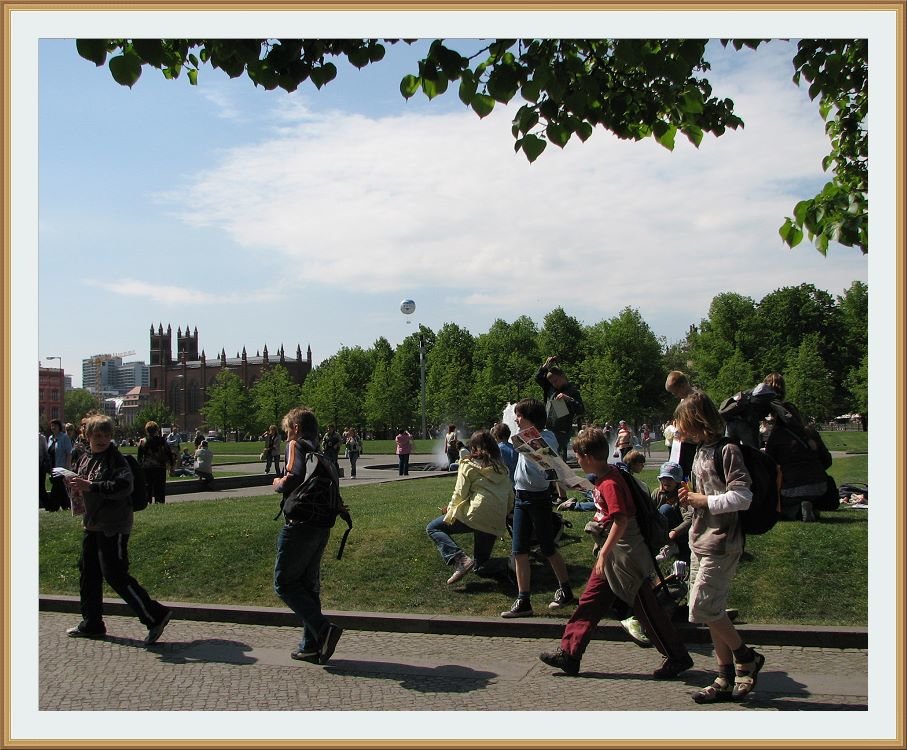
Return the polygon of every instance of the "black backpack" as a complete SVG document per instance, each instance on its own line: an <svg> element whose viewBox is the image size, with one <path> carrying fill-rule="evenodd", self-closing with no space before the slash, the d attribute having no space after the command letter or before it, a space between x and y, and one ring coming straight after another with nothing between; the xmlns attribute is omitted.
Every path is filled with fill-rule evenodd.
<svg viewBox="0 0 907 750"><path fill-rule="evenodd" d="M122 454L132 473L133 479L133 489L130 498L133 511L140 511L145 509L148 504L148 500L147 489L144 470L133 455L129 454Z"/></svg>
<svg viewBox="0 0 907 750"><path fill-rule="evenodd" d="M781 474L778 464L761 450L723 438L718 443L715 453L715 471L726 486L726 478L723 465L723 447L729 444L737 445L742 454L744 462L751 479L752 500L748 509L738 512L744 534L757 535L765 533L774 527L780 516L781 498L780 492L781 482Z"/></svg>
<svg viewBox="0 0 907 750"><path fill-rule="evenodd" d="M337 559L341 559L346 542L353 525L349 509L344 505L339 489L339 478L334 464L321 453L308 452L305 462L306 468L306 476L283 496L276 519L283 515L286 520L303 523L322 528L333 528L339 515L346 522L347 528L343 535L337 555Z"/></svg>
<svg viewBox="0 0 907 750"><path fill-rule="evenodd" d="M670 541L668 535L670 528L667 518L659 512L650 495L644 491L629 471L620 466L616 466L625 483L635 505L637 523L645 543L653 556Z"/></svg>

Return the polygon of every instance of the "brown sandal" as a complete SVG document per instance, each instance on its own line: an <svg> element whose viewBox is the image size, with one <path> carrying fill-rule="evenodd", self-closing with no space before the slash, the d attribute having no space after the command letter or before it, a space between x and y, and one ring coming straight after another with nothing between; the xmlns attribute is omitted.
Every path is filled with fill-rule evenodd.
<svg viewBox="0 0 907 750"><path fill-rule="evenodd" d="M692 699L698 704L707 704L732 700L733 696L733 691L732 687L724 677L719 676L712 684L693 694Z"/></svg>
<svg viewBox="0 0 907 750"><path fill-rule="evenodd" d="M754 656L753 661L745 664L735 664L735 683L733 687L732 694L734 700L740 700L752 692L755 688L758 674L765 662L765 657L761 654L754 651Z"/></svg>

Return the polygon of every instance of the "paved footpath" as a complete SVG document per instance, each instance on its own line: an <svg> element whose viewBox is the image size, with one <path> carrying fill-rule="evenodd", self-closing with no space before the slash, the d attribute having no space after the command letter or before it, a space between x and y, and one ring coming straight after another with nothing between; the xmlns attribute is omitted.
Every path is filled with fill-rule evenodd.
<svg viewBox="0 0 907 750"><path fill-rule="evenodd" d="M659 663L657 652L625 642L593 641L583 661L581 677L569 677L539 662L538 652L558 645L554 639L382 632L347 629L327 667L293 661L289 656L299 637L299 628L182 620L172 620L158 645L144 647L145 628L133 617L107 616L108 639L98 641L68 638L64 631L78 621L78 615L43 610L40 614L39 710L149 710L182 711L234 710L273 711L295 708L369 711L596 710L603 705L614 711L644 710L789 711L867 710L868 705L867 650L784 646L759 646L767 659L755 693L745 703L695 707L689 695L712 680L713 659L708 645L692 646L694 666L681 680L657 681L649 674Z"/></svg>

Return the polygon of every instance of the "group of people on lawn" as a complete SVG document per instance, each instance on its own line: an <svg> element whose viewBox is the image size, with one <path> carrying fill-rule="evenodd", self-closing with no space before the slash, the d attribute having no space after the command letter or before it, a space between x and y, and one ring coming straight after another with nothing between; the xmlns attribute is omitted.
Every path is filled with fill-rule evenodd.
<svg viewBox="0 0 907 750"><path fill-rule="evenodd" d="M661 679L675 678L694 664L683 642L657 602L651 582L655 567L637 524L633 496L619 471L609 462L611 446L603 429L593 427L582 430L571 443L581 470L595 478L592 496L604 536L583 592L577 602L565 562L555 543L553 507L559 500L557 483L541 468L510 447L507 428L498 424L493 431L479 429L467 442L468 455L460 459L451 502L425 529L445 562L454 568L447 583L454 584L474 570L478 575L488 566L495 541L505 535L508 516L512 513L512 557L518 596L502 618L532 616L530 543L537 544L559 582L548 609L576 606L557 649L540 654L541 661L575 676L595 628L617 599L629 604L664 661L652 674ZM754 689L765 658L745 644L726 613L728 594L744 545L737 514L751 502L750 479L739 448L731 442L720 448L725 480L715 470L715 453L726 429L715 405L705 393L687 386L673 414L678 437L695 448L688 481L677 486L677 502L691 516L687 541L690 549L689 621L708 625L717 661L717 675L712 683L692 695L697 704L742 699ZM86 507L80 583L83 621L68 631L71 637L102 637L106 633L101 610L101 582L105 578L148 628L147 644L156 642L173 613L151 598L128 573L126 548L134 519L129 499L133 476L112 441L112 422L99 414L86 422L89 446L66 481L70 491L83 497ZM279 535L274 578L275 592L303 621L303 637L291 656L297 660L325 664L331 657L343 631L320 611L320 565L332 526L286 519ZM572 421L583 409L579 393L550 357L539 371L546 384L545 401L524 398L515 405L516 426L521 430L535 426L551 449L566 457ZM285 469L273 482L274 489L285 496L326 462L319 462L318 420L311 410L296 407L287 414L282 425L286 434ZM452 538L460 533L473 533L473 556L469 557Z"/></svg>

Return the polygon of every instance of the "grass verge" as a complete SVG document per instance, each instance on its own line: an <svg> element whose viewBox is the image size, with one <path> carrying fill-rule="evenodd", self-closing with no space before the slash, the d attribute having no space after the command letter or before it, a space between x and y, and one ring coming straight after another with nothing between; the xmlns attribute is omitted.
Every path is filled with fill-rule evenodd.
<svg viewBox="0 0 907 750"><path fill-rule="evenodd" d="M507 607L516 592L509 583L470 575L452 588L445 584L451 569L444 565L423 529L450 497L454 475L436 478L344 488L344 495L353 512L355 526L341 562L334 559L340 535L331 536L323 568L323 604L327 609L494 616ZM276 495L149 506L138 515L130 546L131 571L155 597L165 600L263 606L283 606L271 588L278 521L273 520L278 506ZM739 609L741 622L865 626L867 622L867 511L841 508L814 524L782 523L766 535L749 538L747 548L753 559L741 564L728 605ZM61 513L40 514L39 571L42 594L78 594L79 520ZM574 526L565 533L561 548L577 593L582 590L592 562L590 542L582 530L591 513L565 513ZM532 585L536 610L543 612L557 584L547 564L532 560ZM837 459L832 472L838 481L866 481L866 456ZM494 554L503 558L509 554L509 538L498 542ZM654 487L654 468L643 473L643 479ZM471 538L459 537L466 552L472 551ZM567 618L571 608L550 616Z"/></svg>

